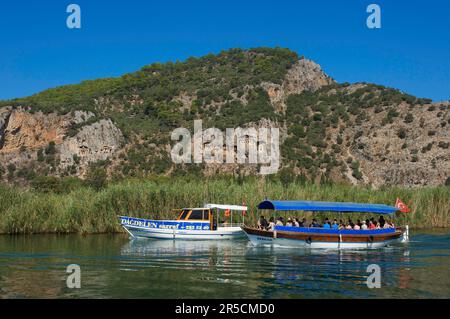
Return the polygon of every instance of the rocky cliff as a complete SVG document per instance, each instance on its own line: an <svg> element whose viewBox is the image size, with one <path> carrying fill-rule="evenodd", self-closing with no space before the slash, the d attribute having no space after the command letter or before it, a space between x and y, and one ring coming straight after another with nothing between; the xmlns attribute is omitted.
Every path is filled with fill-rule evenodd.
<svg viewBox="0 0 450 319"><path fill-rule="evenodd" d="M184 62L150 65L137 72L114 79L102 79L45 91L30 97L0 102L0 178L5 182L25 184L37 176L44 175L84 177L93 164L105 168L110 176L145 176L149 174L214 174L221 173L257 174L259 165L242 164L226 165L174 165L170 158L170 132L177 127L192 127L193 119L202 119L205 127L279 127L281 135L281 174L294 178L299 177L317 181L334 181L378 187L385 185L413 186L442 185L449 182L450 169L449 102L433 103L429 100L417 98L394 89L367 83L337 83L322 70L319 65L286 49L259 48L248 50L235 49L197 59L192 58Z"/></svg>
<svg viewBox="0 0 450 319"><path fill-rule="evenodd" d="M42 172L46 174L64 175L67 169L71 168L71 173L80 176L84 175L90 163L107 160L123 146L123 136L120 130L108 119L101 119L91 124L85 122L94 115L82 111L78 111L62 116L53 113L45 114L41 112L30 113L30 109L5 107L0 110L0 160L2 164L2 172L8 170L12 173L24 168L27 173L31 171ZM79 131L72 137L68 136L70 129L75 125L81 126Z"/></svg>

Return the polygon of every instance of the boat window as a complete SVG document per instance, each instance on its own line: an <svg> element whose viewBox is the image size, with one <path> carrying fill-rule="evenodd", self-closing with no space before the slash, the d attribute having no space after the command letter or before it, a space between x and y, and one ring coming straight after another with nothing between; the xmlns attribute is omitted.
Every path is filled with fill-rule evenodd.
<svg viewBox="0 0 450 319"><path fill-rule="evenodd" d="M179 219L182 220L186 219L187 216L190 210L182 210L182 212Z"/></svg>
<svg viewBox="0 0 450 319"><path fill-rule="evenodd" d="M190 216L189 215L189 220L208 220L208 210L193 210Z"/></svg>

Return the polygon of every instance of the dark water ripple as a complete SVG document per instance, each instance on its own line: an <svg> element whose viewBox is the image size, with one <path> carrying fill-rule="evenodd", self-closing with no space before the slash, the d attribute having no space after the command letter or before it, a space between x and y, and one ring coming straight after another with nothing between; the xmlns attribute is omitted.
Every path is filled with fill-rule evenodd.
<svg viewBox="0 0 450 319"><path fill-rule="evenodd" d="M207 242L130 240L125 236L22 236L18 237L0 236L0 298L56 298L228 298L450 298L450 235L448 229L439 231L414 232L408 245L369 251L317 251L268 247L252 247L247 241ZM66 265L75 263L82 267L82 289L73 290L66 288ZM382 287L378 289L369 289L366 284L367 268L369 264L378 264L381 268Z"/></svg>

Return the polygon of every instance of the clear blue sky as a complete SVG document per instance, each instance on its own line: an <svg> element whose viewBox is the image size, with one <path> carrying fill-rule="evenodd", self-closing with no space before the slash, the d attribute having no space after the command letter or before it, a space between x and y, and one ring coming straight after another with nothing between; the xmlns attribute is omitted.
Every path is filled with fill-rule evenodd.
<svg viewBox="0 0 450 319"><path fill-rule="evenodd" d="M289 48L319 63L327 73L340 82L371 82L397 88L420 97L428 97L438 101L450 99L450 2L445 0L370 0L252 1L248 0L206 1L187 0L179 1L133 0L121 1L109 0L33 1L2 1L0 8L0 99L26 96L54 86L76 83L86 79L116 76L136 70L147 64L187 58L234 47L280 46ZM82 30L71 30L66 27L66 6L71 3L80 4L82 12ZM380 4L382 11L382 29L371 30L366 27L366 7L371 3Z"/></svg>

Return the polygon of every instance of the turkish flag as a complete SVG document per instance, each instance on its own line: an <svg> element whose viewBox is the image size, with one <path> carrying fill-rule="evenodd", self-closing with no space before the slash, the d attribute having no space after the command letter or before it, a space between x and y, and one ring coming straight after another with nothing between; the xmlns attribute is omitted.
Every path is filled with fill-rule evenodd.
<svg viewBox="0 0 450 319"><path fill-rule="evenodd" d="M396 201L395 207L399 209L399 211L405 213L409 213L410 211L410 210L406 204L402 202L398 197Z"/></svg>
<svg viewBox="0 0 450 319"><path fill-rule="evenodd" d="M245 216L246 216L247 211L242 211L242 215ZM245 203L245 201L243 201L242 205L245 206L246 206Z"/></svg>

